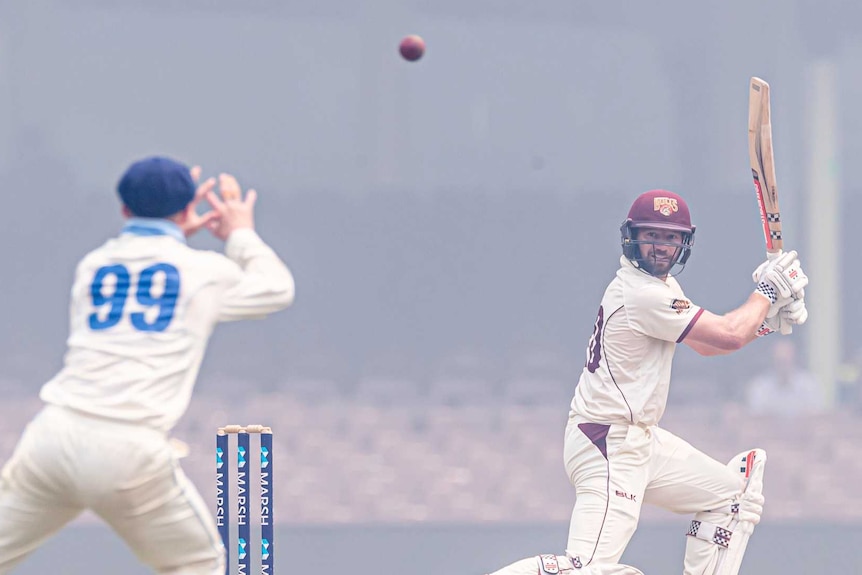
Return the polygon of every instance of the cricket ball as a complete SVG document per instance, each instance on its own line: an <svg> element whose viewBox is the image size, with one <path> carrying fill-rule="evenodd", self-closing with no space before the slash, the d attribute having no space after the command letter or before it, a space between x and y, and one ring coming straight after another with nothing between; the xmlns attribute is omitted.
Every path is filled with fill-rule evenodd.
<svg viewBox="0 0 862 575"><path fill-rule="evenodd" d="M414 61L418 60L423 56L425 49L425 42L419 35L409 35L401 40L399 47L399 52L403 58L409 61Z"/></svg>

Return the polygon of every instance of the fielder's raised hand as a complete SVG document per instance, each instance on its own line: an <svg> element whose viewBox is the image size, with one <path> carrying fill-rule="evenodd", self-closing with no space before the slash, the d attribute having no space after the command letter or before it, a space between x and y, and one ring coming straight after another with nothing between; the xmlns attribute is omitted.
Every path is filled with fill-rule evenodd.
<svg viewBox="0 0 862 575"><path fill-rule="evenodd" d="M186 217L180 224L181 229L186 237L190 237L201 229L205 227L219 215L215 211L210 210L202 214L197 214L197 206L214 187L216 182L215 178L209 178L198 186L193 200L186 208ZM198 183L201 173L201 166L193 166L190 171L193 181Z"/></svg>
<svg viewBox="0 0 862 575"><path fill-rule="evenodd" d="M219 191L221 199L212 188L206 193L205 197L212 207L217 216L206 224L207 229L219 239L226 240L234 230L243 228L254 229L254 207L257 195L255 190L248 190L243 198L242 190L236 178L229 174L223 173L218 176Z"/></svg>

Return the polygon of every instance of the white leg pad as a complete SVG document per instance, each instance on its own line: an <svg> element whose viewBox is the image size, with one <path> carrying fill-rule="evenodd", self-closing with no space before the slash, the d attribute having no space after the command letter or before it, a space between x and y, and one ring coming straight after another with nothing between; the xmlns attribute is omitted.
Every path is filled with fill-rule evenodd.
<svg viewBox="0 0 862 575"><path fill-rule="evenodd" d="M741 564L750 536L754 529L755 525L759 523L764 501L762 493L765 464L767 460L766 452L761 449L754 449L749 452L739 454L735 460L731 460L729 465L743 473L747 480L737 511L737 523L733 527L733 533L726 551L720 559L716 571L716 575L738 575Z"/></svg>
<svg viewBox="0 0 862 575"><path fill-rule="evenodd" d="M639 569L622 564L594 564L583 566L579 559L568 557L564 555L539 555L515 562L491 574L492 575L644 575Z"/></svg>
<svg viewBox="0 0 862 575"><path fill-rule="evenodd" d="M717 550L711 569L705 572L711 575L738 575L741 564L750 536L761 517L764 500L762 493L765 464L767 459L765 450L760 449L752 449L739 454L728 463L728 467L741 474L745 481L745 486L737 501L725 509L718 509L696 515L687 535L713 543ZM730 519L725 526L706 521L706 517L715 518L717 513L728 515Z"/></svg>

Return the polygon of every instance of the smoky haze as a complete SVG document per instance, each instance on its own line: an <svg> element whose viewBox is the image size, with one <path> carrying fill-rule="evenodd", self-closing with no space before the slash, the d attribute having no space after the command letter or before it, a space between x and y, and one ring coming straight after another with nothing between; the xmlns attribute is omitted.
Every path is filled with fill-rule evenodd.
<svg viewBox="0 0 862 575"><path fill-rule="evenodd" d="M616 266L618 227L633 196L648 188L667 187L688 197L698 229L695 253L681 281L693 300L721 313L745 298L748 272L761 260L759 225L746 162L747 78L758 74L773 83L776 148L788 244L803 251L802 209L817 209L804 195L806 62L826 57L848 70L841 77L842 158L856 157L859 116L850 102L862 89L858 74L860 42L828 24L859 9L804 2L725 3L712 9L665 1L630 10L547 1L533 11L515 3L402 2L295 4L261 1L236 6L218 2L78 2L3 3L0 89L2 173L7 188L2 230L5 252L2 285L9 302L1 345L5 375L33 389L58 368L66 330L67 291L75 260L120 227L114 184L127 163L147 154L168 154L203 166L206 174L230 170L261 193L259 230L296 271L299 297L293 310L266 322L222 327L215 337L202 375L229 372L266 387L295 370L330 370L348 379L371 369L423 374L466 352L497 371L518 355L541 347L579 367L601 290ZM430 46L423 60L411 65L396 57L397 40L406 33L422 33ZM855 162L841 162L845 214L854 212ZM757 355L745 351L731 361L715 360L722 370L757 365ZM845 356L861 345L859 334L845 327ZM846 326L855 325L860 310L847 310ZM850 268L842 278L846 286L858 280ZM677 372L687 370L684 351ZM219 247L204 238L195 245Z"/></svg>
<svg viewBox="0 0 862 575"><path fill-rule="evenodd" d="M559 466L562 427L603 291L619 265L619 228L633 199L642 191L665 187L687 198L697 230L693 254L680 279L688 298L720 314L741 304L752 290L750 273L764 258L762 231L750 175L747 143L748 79L757 75L771 83L774 139L786 247L799 250L807 270L808 214L822 207L811 185L811 67L825 62L838 71L835 88L840 216L833 222L850 248L840 259L842 419L828 419L801 452L809 428L793 421L794 439L764 437L776 483L770 525L756 573L791 573L773 561L786 552L786 532L803 540L819 532L823 556L807 552L794 566L854 573L858 560L830 540L837 518L858 525L862 503L852 489L862 475L858 454L862 306L853 304L862 276L851 256L862 177L862 39L862 5L836 0L731 0L717 4L660 0L644 3L489 0L250 0L0 1L0 180L4 185L0 225L0 290L6 302L0 340L0 388L10 413L26 414L41 385L61 367L67 332L69 290L76 262L123 226L114 185L130 162L157 153L202 166L206 176L228 171L259 193L257 231L287 261L297 281L295 306L266 320L218 326L209 347L183 437L194 445L184 467L206 497L212 497L211 438L216 416L265 413L269 399L303 381L334 381L339 408L290 404L299 424L284 416L281 452L308 481L278 500L277 520L314 537L319 550L355 532L326 531L328 523L410 522L421 503L424 522L511 521L513 532L479 534L462 554L471 572L485 572L526 554L561 551L573 494ZM507 429L494 406L481 413L493 420L477 437L435 437L433 425L379 431L434 446L438 472L448 471L445 457L472 450L501 468L474 462L472 482L449 481L448 489L469 489L499 515L437 501L408 501L400 508L380 502L379 474L362 472L378 438L352 440L355 390L364 377L393 378L425 400L434 381L459 377L491 380L498 391L532 370L565 382L557 397ZM732 356L704 359L680 345L674 366L669 423L702 441L722 461L761 438L762 429L736 409L753 374L771 365L766 346L754 345ZM122 554L122 545L103 531L67 534L28 563L32 573L101 537ZM409 462L392 466L393 484L409 484L419 500L447 481ZM415 64L398 58L398 41L409 33L423 36L428 52ZM444 528L435 552L449 565L426 564L427 573L453 571L448 550L463 532ZM0 462L8 456L25 420L6 418L0 434ZM366 406L372 431L387 414L428 407ZM545 548L515 545L531 536L531 520L554 537ZM804 364L812 330L806 325L793 333ZM302 443L310 429L343 443ZM640 548L639 560L666 542L658 535ZM198 248L222 249L203 233L189 242ZM810 454L821 474L796 464ZM523 483L501 482L525 467ZM806 530L811 515L828 528ZM663 573L664 562L636 564ZM425 532L414 531L420 551L427 540ZM433 406L416 417L433 421ZM384 524L377 546L391 537ZM357 554L375 546L355 544Z"/></svg>

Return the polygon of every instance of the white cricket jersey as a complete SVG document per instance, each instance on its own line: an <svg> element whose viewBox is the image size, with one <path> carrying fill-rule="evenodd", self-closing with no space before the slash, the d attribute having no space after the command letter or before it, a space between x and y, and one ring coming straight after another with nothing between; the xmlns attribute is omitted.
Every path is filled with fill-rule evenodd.
<svg viewBox="0 0 862 575"><path fill-rule="evenodd" d="M226 241L225 254L189 248L179 228L167 220L132 218L121 234L85 256L77 266L71 297L70 331L63 369L41 389L41 400L96 416L144 424L167 432L186 411L210 334L217 322L262 317L291 305L294 295L294 280L288 268L252 229L235 230Z"/></svg>
<svg viewBox="0 0 862 575"><path fill-rule="evenodd" d="M623 256L620 268L604 294L587 352L587 359L571 404L572 410L590 421L598 423L628 423L650 425L657 424L666 407L672 362L676 344L682 341L704 310L687 299L677 281L671 276L664 281L640 270Z"/></svg>

